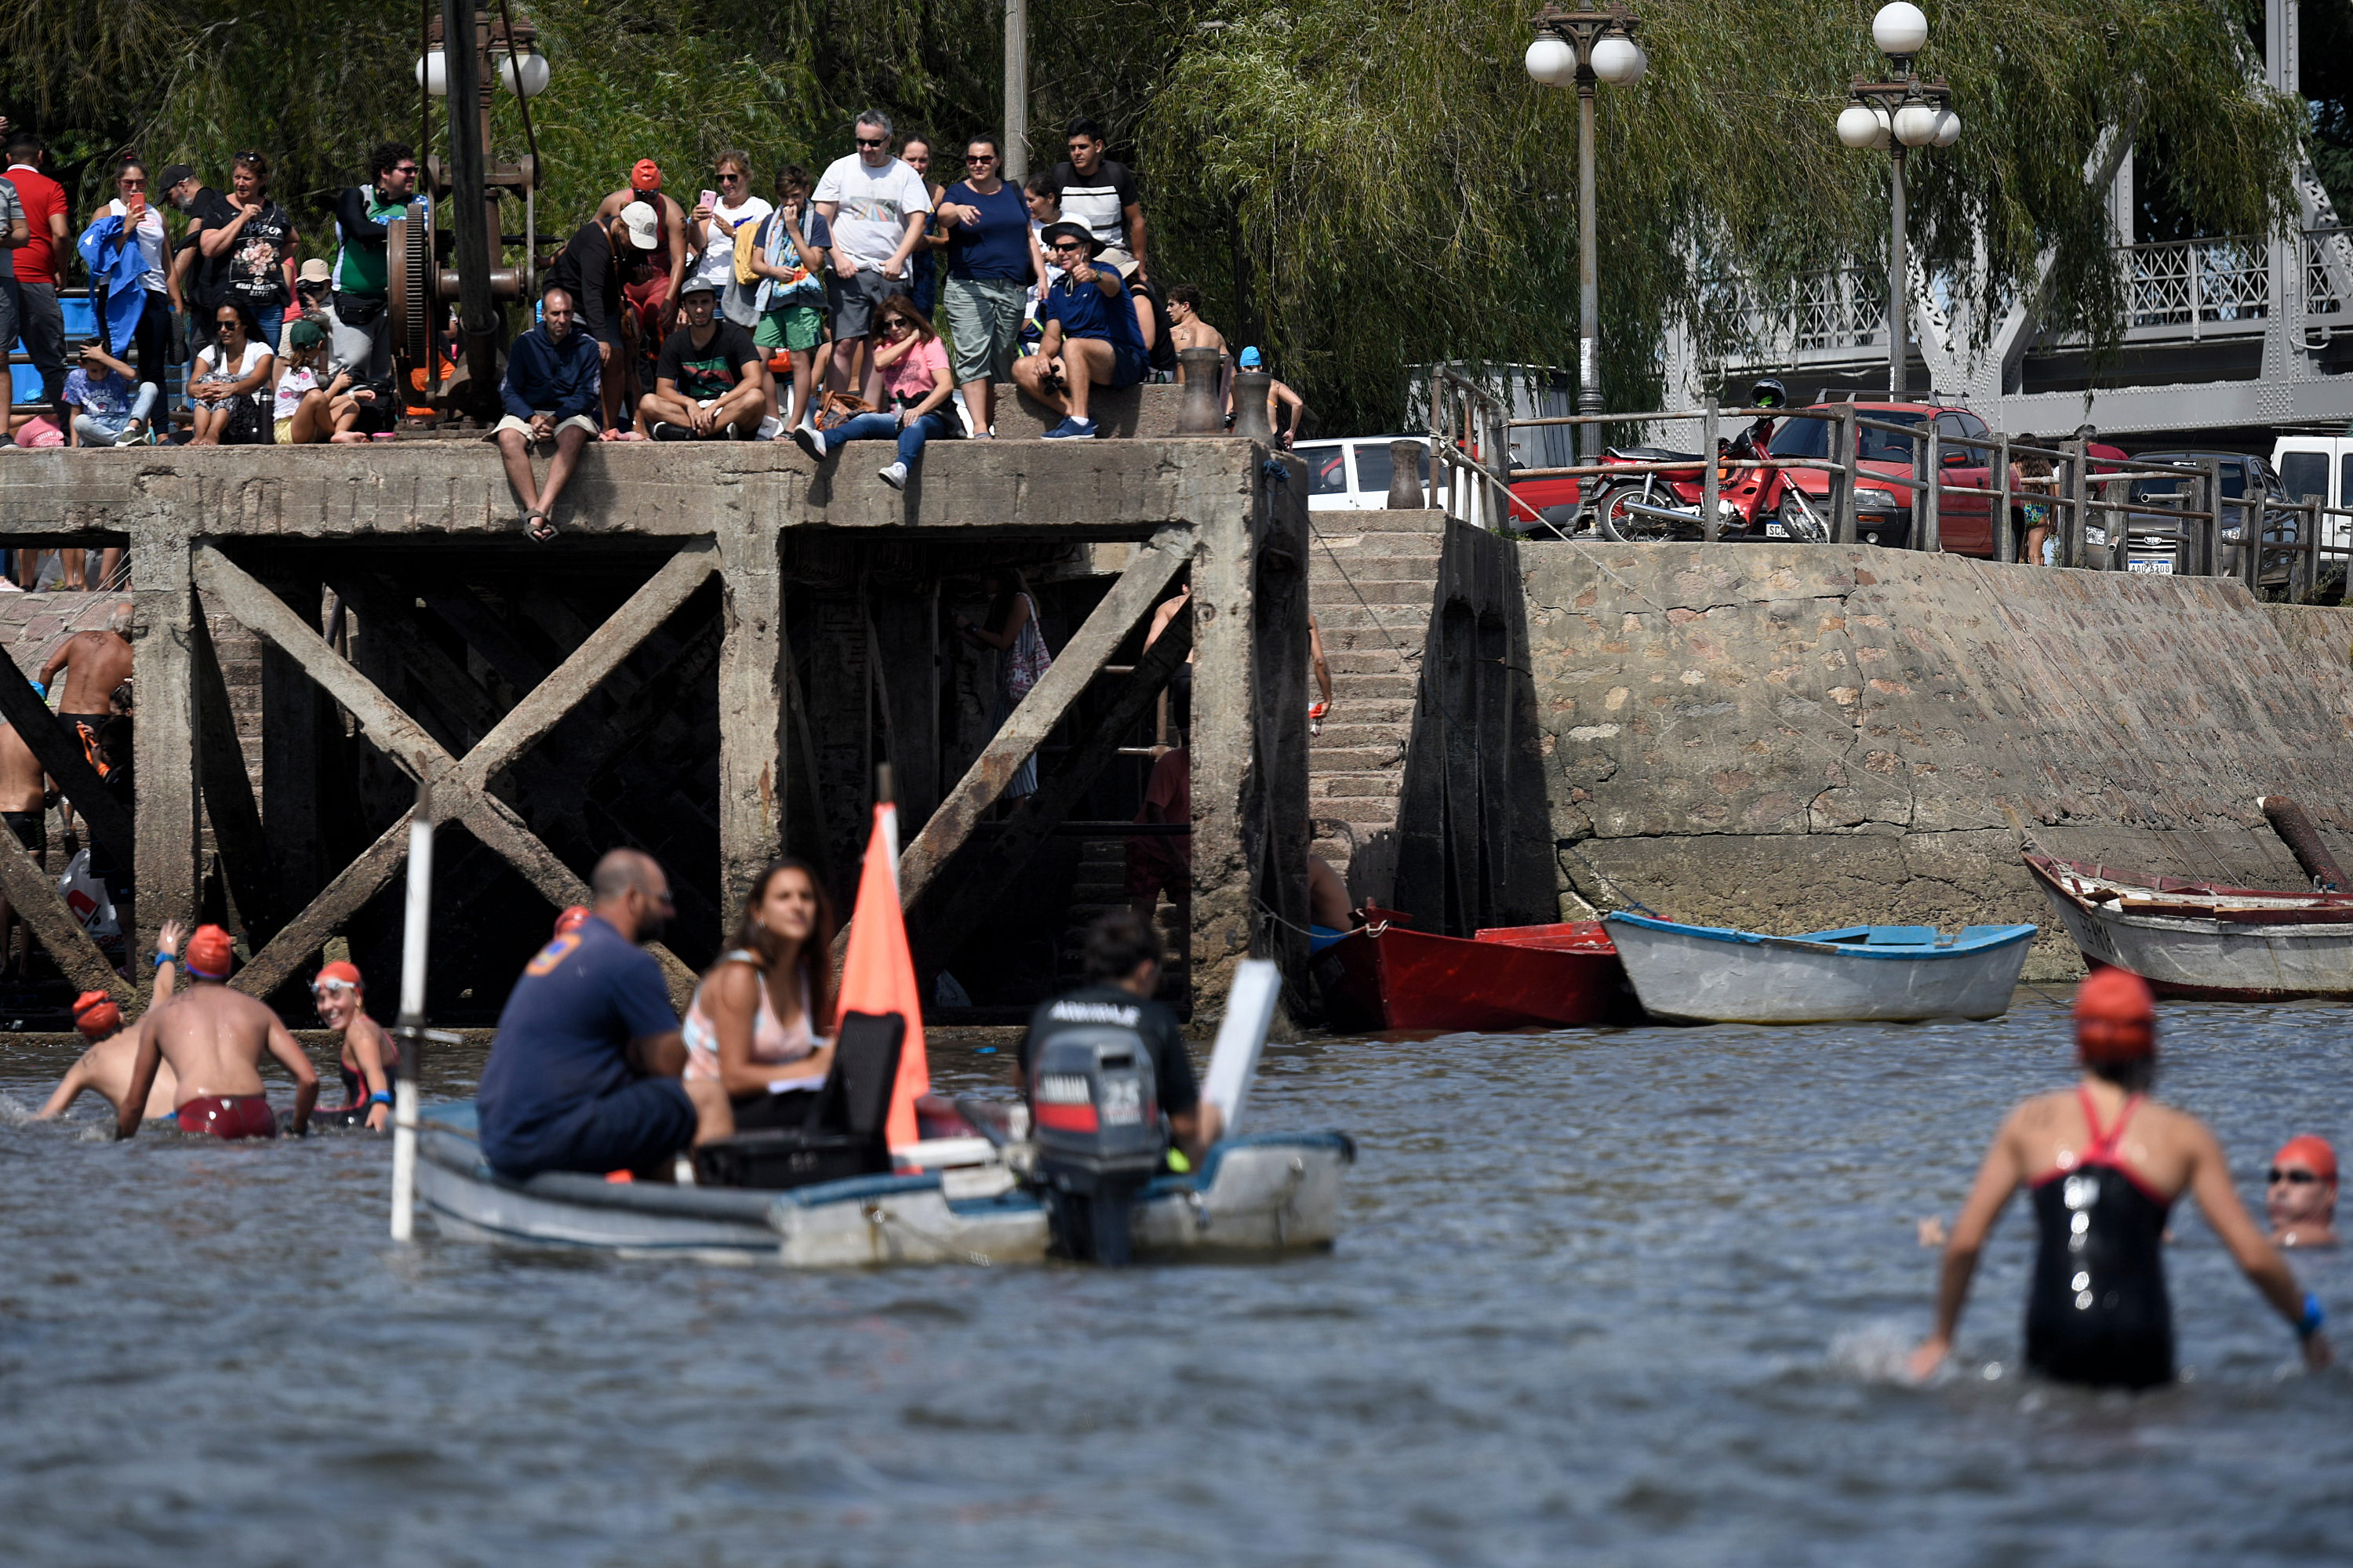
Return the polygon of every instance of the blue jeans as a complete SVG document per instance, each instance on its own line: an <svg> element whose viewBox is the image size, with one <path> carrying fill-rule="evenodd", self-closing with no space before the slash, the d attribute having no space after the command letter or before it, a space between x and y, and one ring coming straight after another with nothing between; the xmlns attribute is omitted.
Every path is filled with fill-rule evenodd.
<svg viewBox="0 0 2353 1568"><path fill-rule="evenodd" d="M255 307L253 312L258 326L258 338L274 355L280 352L280 336L287 307L283 303Z"/></svg>
<svg viewBox="0 0 2353 1568"><path fill-rule="evenodd" d="M898 460L913 470L927 440L953 435L959 427L953 415L944 408L932 411L902 429L895 413L877 412L857 415L826 435L828 447L849 441L896 438Z"/></svg>

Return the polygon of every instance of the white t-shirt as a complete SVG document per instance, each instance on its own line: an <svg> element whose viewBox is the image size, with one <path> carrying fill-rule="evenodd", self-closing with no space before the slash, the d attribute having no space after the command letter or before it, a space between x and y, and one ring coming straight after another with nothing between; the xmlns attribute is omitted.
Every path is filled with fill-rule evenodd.
<svg viewBox="0 0 2353 1568"><path fill-rule="evenodd" d="M144 289L153 292L167 292L168 285L163 264L163 250L165 236L164 223L160 209L151 202L145 206L142 218L133 234L146 269L142 281ZM118 217L127 217L127 208L120 198L109 203L108 212Z"/></svg>
<svg viewBox="0 0 2353 1568"><path fill-rule="evenodd" d="M869 168L856 154L836 160L826 171L812 197L814 203L839 203L831 226L835 248L849 255L860 270L881 271L899 248L905 232L904 217L910 213L929 213L933 209L927 185L910 165L894 157L880 169Z"/></svg>
<svg viewBox="0 0 2353 1568"><path fill-rule="evenodd" d="M319 387L316 370L308 366L290 368L279 377L275 393L273 414L274 418L289 418L294 415L306 394Z"/></svg>
<svg viewBox="0 0 2353 1568"><path fill-rule="evenodd" d="M770 203L757 196L748 196L743 205L732 207L722 202L713 203L712 218L707 229L710 240L689 276L690 280L707 280L723 291L733 282L734 229L745 222L758 223L775 210Z"/></svg>
<svg viewBox="0 0 2353 1568"><path fill-rule="evenodd" d="M198 381L216 380L232 383L244 379L254 373L262 359L273 352L263 343L253 341L247 344L240 360L233 370L220 361L220 345L216 344L200 350L196 358L195 379Z"/></svg>

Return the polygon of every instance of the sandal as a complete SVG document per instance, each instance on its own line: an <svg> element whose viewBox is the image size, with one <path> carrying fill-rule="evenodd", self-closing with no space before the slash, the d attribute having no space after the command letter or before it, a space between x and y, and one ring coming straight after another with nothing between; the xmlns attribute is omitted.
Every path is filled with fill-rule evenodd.
<svg viewBox="0 0 2353 1568"><path fill-rule="evenodd" d="M545 512L535 510L525 514L524 524L526 535L533 543L544 545L555 539L558 532Z"/></svg>

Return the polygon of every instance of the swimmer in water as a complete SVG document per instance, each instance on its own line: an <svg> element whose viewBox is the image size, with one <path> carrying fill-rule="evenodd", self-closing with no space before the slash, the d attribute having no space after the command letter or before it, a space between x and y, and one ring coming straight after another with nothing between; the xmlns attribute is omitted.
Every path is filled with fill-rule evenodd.
<svg viewBox="0 0 2353 1568"><path fill-rule="evenodd" d="M150 1003L139 1024L124 1029L119 1009L105 991L83 992L73 1007L76 1028L92 1044L66 1075L35 1119L58 1119L84 1092L97 1092L119 1116L143 1033L174 991L177 948L185 929L178 922L166 921L158 933L157 962ZM142 1111L147 1120L173 1116L176 1081L168 1066L160 1066Z"/></svg>
<svg viewBox="0 0 2353 1568"><path fill-rule="evenodd" d="M320 1109L315 1118L326 1125L381 1130L390 1122L397 1050L383 1027L364 1012L364 983L357 967L344 959L322 966L312 985L315 1004L322 1021L343 1036L339 1067L345 1087L345 1105Z"/></svg>
<svg viewBox="0 0 2353 1568"><path fill-rule="evenodd" d="M2073 1091L2037 1096L2014 1108L1994 1139L1944 1251L1936 1330L1909 1360L1911 1376L1926 1380L1948 1355L1984 1239L2015 1191L2030 1188L2041 1237L2029 1291L2026 1356L2029 1368L2059 1381L2135 1390L2169 1383L2175 1375L2173 1336L2159 1247L2168 1212L2187 1190L2242 1271L2298 1333L2307 1367L2325 1367L2332 1359L2317 1297L2300 1292L2289 1266L2253 1223L2232 1183L2227 1162L2214 1135L2195 1117L2146 1098L2156 1067L2154 1006L2147 982L2122 969L2101 969L2081 986L2075 1006L2081 1079Z"/></svg>
<svg viewBox="0 0 2353 1568"><path fill-rule="evenodd" d="M263 1091L259 1065L265 1052L278 1060L297 1084L292 1127L297 1137L305 1134L318 1089L316 1072L280 1021L261 1002L227 987L233 957L229 936L217 926L206 925L190 938L180 959L193 983L190 991L153 1013L153 1027L142 1029L128 1094L118 1110L118 1137L127 1139L136 1135L143 1105L163 1063L168 1063L176 1076L175 1116L180 1130L231 1139L276 1137L276 1118Z"/></svg>
<svg viewBox="0 0 2353 1568"><path fill-rule="evenodd" d="M2309 1134L2293 1138L2274 1154L2267 1176L2265 1208L2273 1227L2272 1240L2282 1247L2330 1247L2338 1245L2333 1223L2337 1192L2337 1166L2332 1146L2324 1139Z"/></svg>

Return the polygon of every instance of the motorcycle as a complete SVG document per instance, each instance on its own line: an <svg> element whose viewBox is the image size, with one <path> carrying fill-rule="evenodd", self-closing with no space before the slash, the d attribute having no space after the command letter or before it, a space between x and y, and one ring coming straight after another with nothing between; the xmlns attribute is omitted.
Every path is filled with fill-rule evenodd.
<svg viewBox="0 0 2353 1568"><path fill-rule="evenodd" d="M1788 482L1786 470L1768 462L1774 419L1768 413L1731 439L1718 440L1718 537L1827 542L1832 535L1825 504ZM1593 503L1597 527L1604 536L1621 543L1704 539L1705 482L1703 455L1649 447L1609 448L1604 463L1660 464L1688 462L1693 466L1601 481ZM1752 391L1753 406L1766 410L1786 408L1786 396L1779 381L1760 380ZM1735 463L1757 463L1765 466L1736 468Z"/></svg>

